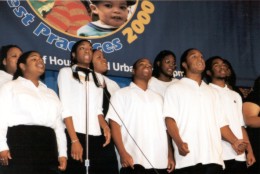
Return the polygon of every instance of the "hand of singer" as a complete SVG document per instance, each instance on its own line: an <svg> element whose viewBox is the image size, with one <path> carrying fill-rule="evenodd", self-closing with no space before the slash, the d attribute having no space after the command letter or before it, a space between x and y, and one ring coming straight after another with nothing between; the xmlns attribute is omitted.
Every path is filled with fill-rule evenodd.
<svg viewBox="0 0 260 174"><path fill-rule="evenodd" d="M58 168L62 171L64 171L66 169L67 163L67 158L65 157L59 157L58 161L59 159L59 164Z"/></svg>
<svg viewBox="0 0 260 174"><path fill-rule="evenodd" d="M239 139L235 141L232 145L232 147L238 155L239 155L245 152L246 148L247 148L248 142L242 139Z"/></svg>
<svg viewBox="0 0 260 174"><path fill-rule="evenodd" d="M178 150L180 155L185 156L190 152L188 146L188 144L184 142L183 142L179 145L178 146Z"/></svg>
<svg viewBox="0 0 260 174"><path fill-rule="evenodd" d="M120 154L121 163L122 167L132 167L130 168L134 169L134 162L132 156L127 152L123 153L121 156Z"/></svg>
<svg viewBox="0 0 260 174"><path fill-rule="evenodd" d="M71 157L75 160L80 160L82 163L83 159L83 150L82 146L77 138L77 141L72 142L71 147Z"/></svg>
<svg viewBox="0 0 260 174"><path fill-rule="evenodd" d="M104 147L110 143L111 138L111 134L109 126L105 126L103 129L104 135L106 140L104 144L103 143L103 147Z"/></svg>
<svg viewBox="0 0 260 174"><path fill-rule="evenodd" d="M1 165L5 166L8 165L8 161L13 158L11 156L11 155L9 150L4 150L6 151L1 151L0 154L0 161Z"/></svg>

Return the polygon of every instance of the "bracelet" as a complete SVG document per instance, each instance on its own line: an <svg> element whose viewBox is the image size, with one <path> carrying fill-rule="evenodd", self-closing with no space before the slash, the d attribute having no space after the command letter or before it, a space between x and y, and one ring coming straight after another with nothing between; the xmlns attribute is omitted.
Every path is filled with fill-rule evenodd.
<svg viewBox="0 0 260 174"><path fill-rule="evenodd" d="M76 142L80 140L77 139L75 139L71 141L71 145L72 144Z"/></svg>

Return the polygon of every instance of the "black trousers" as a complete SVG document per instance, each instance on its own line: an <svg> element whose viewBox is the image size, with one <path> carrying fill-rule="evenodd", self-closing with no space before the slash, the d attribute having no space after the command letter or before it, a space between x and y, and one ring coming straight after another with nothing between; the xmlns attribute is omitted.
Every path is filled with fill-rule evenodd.
<svg viewBox="0 0 260 174"><path fill-rule="evenodd" d="M142 165L138 164L135 164L134 167L134 169L130 168L132 167L122 168L120 170L120 174L170 174L167 171L167 169L145 169Z"/></svg>
<svg viewBox="0 0 260 174"><path fill-rule="evenodd" d="M256 161L253 165L248 168L248 174L259 174L260 172L260 128L253 128L247 127L247 131L250 141L252 147L254 152L254 154Z"/></svg>
<svg viewBox="0 0 260 174"><path fill-rule="evenodd" d="M118 174L119 172L118 168L118 164L115 151L114 143L112 142L108 145L106 147L102 147L105 141L105 139L103 135L101 136L88 136L89 142L89 156L90 164L88 169L89 173L90 174ZM68 174L86 174L86 168L85 164L86 154L86 144L85 140L86 140L85 134L77 133L77 135L81 144L83 148L83 162L77 161L71 158L71 141L69 137L68 133L66 130L68 153L68 163L66 171L63 173Z"/></svg>
<svg viewBox="0 0 260 174"><path fill-rule="evenodd" d="M206 164L208 165L197 164L197 165L175 170L174 174L222 174L223 170L221 165L215 164Z"/></svg>
<svg viewBox="0 0 260 174"><path fill-rule="evenodd" d="M247 171L247 166L245 161L241 162L243 161L227 160L226 160L224 161L225 165L225 168L223 172L223 174L245 174L249 173Z"/></svg>
<svg viewBox="0 0 260 174"><path fill-rule="evenodd" d="M15 126L8 129L7 136L7 141L12 158L9 162L9 166L1 166L0 171L1 174L56 174L60 173L58 169L58 155L56 137L54 130L50 128L42 126L33 126L21 125L19 126Z"/></svg>

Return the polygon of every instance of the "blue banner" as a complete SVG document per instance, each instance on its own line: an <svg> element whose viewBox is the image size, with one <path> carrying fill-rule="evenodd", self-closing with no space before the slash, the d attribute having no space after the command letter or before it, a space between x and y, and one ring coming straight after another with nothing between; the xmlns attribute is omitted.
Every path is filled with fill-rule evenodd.
<svg viewBox="0 0 260 174"><path fill-rule="evenodd" d="M251 86L255 78L260 75L260 48L259 44L260 36L260 2L256 1L161 1L137 0L134 5L129 6L127 21L118 28L101 36L80 36L77 32L82 27L94 20L86 6L86 2L77 0L71 1L47 0L42 4L38 1L7 0L0 2L0 17L1 21L0 32L0 45L13 44L19 45L24 51L31 50L37 50L42 54L48 70L59 70L61 67L69 65L70 61L69 53L72 46L77 40L84 38L91 40L94 48L102 49L109 63L109 70L108 75L123 77L130 77L133 63L137 58L146 57L153 61L156 55L159 51L167 49L173 51L176 55L178 64L182 52L189 48L197 48L203 52L205 59L209 57L218 55L230 61L237 75L237 84L241 86ZM179 65L177 69L173 75L180 78L183 74ZM73 5L63 4L63 2L71 2L76 3ZM63 5L65 7L55 9ZM54 11L56 14L51 15Z"/></svg>

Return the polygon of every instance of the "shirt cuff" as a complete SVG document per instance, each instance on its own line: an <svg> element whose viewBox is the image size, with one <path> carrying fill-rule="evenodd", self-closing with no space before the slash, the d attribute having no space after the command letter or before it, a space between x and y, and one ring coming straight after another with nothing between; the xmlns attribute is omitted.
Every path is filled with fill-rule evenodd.
<svg viewBox="0 0 260 174"><path fill-rule="evenodd" d="M62 150L60 151L59 152L59 157L66 157L67 159L67 154L66 150Z"/></svg>

